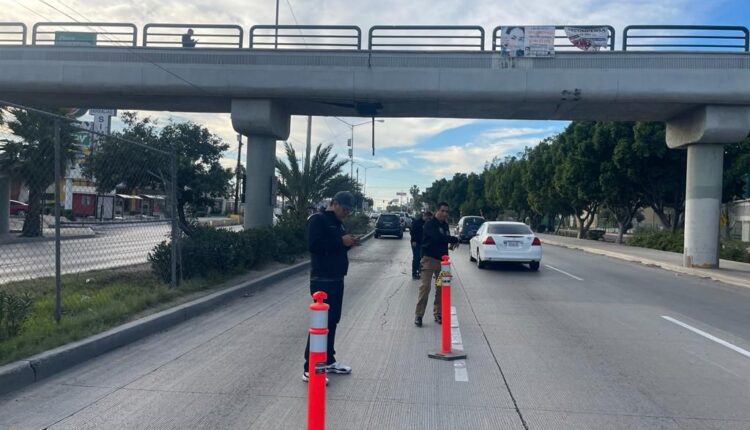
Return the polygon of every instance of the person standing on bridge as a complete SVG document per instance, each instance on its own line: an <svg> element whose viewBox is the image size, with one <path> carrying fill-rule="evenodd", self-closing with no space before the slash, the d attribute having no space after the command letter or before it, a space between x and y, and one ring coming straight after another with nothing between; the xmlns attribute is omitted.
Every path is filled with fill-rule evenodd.
<svg viewBox="0 0 750 430"><path fill-rule="evenodd" d="M420 279L421 252L423 228L425 223L432 219L432 212L426 210L422 215L422 216L414 220L411 225L410 230L411 244L413 256L412 263L412 279Z"/></svg>
<svg viewBox="0 0 750 430"><path fill-rule="evenodd" d="M448 254L450 244L458 244L459 238L450 235L450 229L447 220L449 209L448 202L439 202L434 218L424 224L422 235L421 282L416 309L416 314L414 323L417 327L421 327L429 296L433 279L437 279L441 269L441 261L443 256ZM442 324L441 305L441 287L436 284L433 310L434 318L438 324Z"/></svg>
<svg viewBox="0 0 750 430"><path fill-rule="evenodd" d="M188 48L193 48L196 46L197 40L192 38L194 32L192 28L189 28L186 33L182 35L182 46Z"/></svg>
<svg viewBox="0 0 750 430"><path fill-rule="evenodd" d="M355 204L354 195L346 190L335 194L331 202L325 211L313 214L308 219L308 246L311 257L310 294L320 291L327 293L326 303L330 306L328 314L327 359L326 373L351 374L352 368L339 362L335 358L335 338L337 325L340 321L344 289L344 279L348 271L348 251L359 243L359 237L347 233L342 222L352 211ZM308 382L309 356L310 340L308 336L304 357L303 381Z"/></svg>

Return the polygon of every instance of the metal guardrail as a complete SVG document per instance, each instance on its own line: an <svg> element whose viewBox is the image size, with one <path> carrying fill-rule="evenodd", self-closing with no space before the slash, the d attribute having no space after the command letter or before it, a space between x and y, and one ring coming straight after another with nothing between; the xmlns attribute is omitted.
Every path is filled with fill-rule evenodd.
<svg viewBox="0 0 750 430"><path fill-rule="evenodd" d="M10 22L6 23L0 23L0 45L26 45L27 26L24 23L16 22Z"/></svg>
<svg viewBox="0 0 750 430"><path fill-rule="evenodd" d="M473 50L484 51L485 30L479 26L374 26L369 29L368 45L370 50L375 50L379 48L384 48L390 50L413 50L417 48L429 50Z"/></svg>
<svg viewBox="0 0 750 430"><path fill-rule="evenodd" d="M555 49L557 50L561 48L564 50L579 50L570 40L564 32L565 28L582 28L587 29L606 28L608 33L608 38L606 48L611 51L614 51L616 46L616 32L613 26L606 25L563 25L559 26L555 26ZM501 30L507 26L498 26L493 29L492 36L492 50L494 51L499 50L501 41ZM562 40L567 41L567 43L557 43Z"/></svg>
<svg viewBox="0 0 750 430"><path fill-rule="evenodd" d="M300 49L304 48L319 49L338 49L347 48L361 50L362 30L356 26L324 25L256 25L250 28L249 37L249 47L253 49Z"/></svg>
<svg viewBox="0 0 750 430"><path fill-rule="evenodd" d="M691 25L632 25L625 27L623 34L622 51L646 49L651 50L684 50L688 49L695 50L740 50L746 52L750 51L750 31L744 26L713 26ZM632 43L634 42L642 41L642 43Z"/></svg>
<svg viewBox="0 0 750 430"><path fill-rule="evenodd" d="M374 26L369 29L367 46L363 48L362 31L358 26L328 25L257 25L250 28L249 46L253 49L323 49L445 51L485 51L485 30L479 26ZM658 25L631 25L624 28L621 47L622 51L707 51L722 52L733 51L750 52L750 30L742 26ZM29 43L33 45L84 46L138 46L138 28L130 23L73 22L41 22L34 25ZM184 47L183 36L189 29L197 30L192 36L196 48L243 48L244 30L237 25L187 24L156 23L144 25L142 47ZM563 51L577 49L564 32L567 27L586 28L606 28L608 33L606 48L614 52L616 44L616 32L612 26L555 26L555 49ZM0 22L0 46L27 45L27 26L19 22ZM497 26L492 31L492 52L500 48L502 26Z"/></svg>
<svg viewBox="0 0 750 430"><path fill-rule="evenodd" d="M192 28L194 32L191 37L195 41L194 48L243 48L244 32L242 27L238 25L224 24L181 24L153 23L144 26L143 33L143 40L142 45L145 47L183 47L183 36Z"/></svg>
<svg viewBox="0 0 750 430"><path fill-rule="evenodd" d="M34 25L32 31L32 45L80 46L137 46L137 28L134 24L126 23L76 22L41 22ZM73 32L69 28L75 29Z"/></svg>

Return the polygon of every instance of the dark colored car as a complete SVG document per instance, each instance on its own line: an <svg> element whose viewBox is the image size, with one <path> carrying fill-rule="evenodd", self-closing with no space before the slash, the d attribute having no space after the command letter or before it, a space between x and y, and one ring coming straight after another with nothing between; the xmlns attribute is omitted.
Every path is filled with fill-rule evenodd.
<svg viewBox="0 0 750 430"><path fill-rule="evenodd" d="M484 217L478 216L465 216L460 219L458 223L457 230L457 235L460 241L468 243L472 237L474 237L481 226L485 221Z"/></svg>
<svg viewBox="0 0 750 430"><path fill-rule="evenodd" d="M381 236L395 236L402 240L403 234L403 229L401 223L401 217L397 214L381 214L376 221L375 238L379 238Z"/></svg>
<svg viewBox="0 0 750 430"><path fill-rule="evenodd" d="M14 215L23 216L28 212L29 205L25 203L18 201L14 200L10 200L10 215Z"/></svg>

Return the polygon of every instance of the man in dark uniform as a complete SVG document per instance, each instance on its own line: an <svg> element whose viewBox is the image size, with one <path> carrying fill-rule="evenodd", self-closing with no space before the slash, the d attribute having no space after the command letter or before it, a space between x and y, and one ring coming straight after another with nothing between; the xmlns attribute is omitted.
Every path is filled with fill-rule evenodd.
<svg viewBox="0 0 750 430"><path fill-rule="evenodd" d="M450 244L458 244L459 238L450 235L450 229L447 221L449 206L446 202L439 202L434 218L424 225L422 235L421 284L416 308L415 325L421 327L431 288L433 278L437 279L441 269L441 261L443 256L448 254ZM441 288L436 285L433 312L435 320L439 325L442 321L441 308Z"/></svg>
<svg viewBox="0 0 750 430"><path fill-rule="evenodd" d="M423 227L425 223L432 219L432 213L429 211L425 211L422 216L414 220L410 228L411 244L413 254L412 265L412 279L420 279L420 274L421 252Z"/></svg>
<svg viewBox="0 0 750 430"><path fill-rule="evenodd" d="M327 359L326 373L350 374L353 369L335 360L335 350L334 346L337 325L340 321L344 288L344 279L348 270L348 251L354 246L358 245L359 237L346 233L342 220L348 216L353 209L355 200L351 192L343 191L337 193L326 210L312 215L308 219L308 245L311 258L310 295L320 290L327 294L326 302L330 307L328 314ZM309 379L308 370L309 348L309 335L304 357L305 361L303 375L303 379L306 383Z"/></svg>

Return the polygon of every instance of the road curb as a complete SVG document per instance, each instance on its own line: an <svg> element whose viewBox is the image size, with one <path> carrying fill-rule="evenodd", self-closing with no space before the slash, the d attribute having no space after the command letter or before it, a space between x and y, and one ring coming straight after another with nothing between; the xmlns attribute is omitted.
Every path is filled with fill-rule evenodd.
<svg viewBox="0 0 750 430"><path fill-rule="evenodd" d="M90 337L0 367L0 394L4 394L32 384L90 359L171 327L216 308L228 302L283 279L297 274L308 268L311 261L307 260L256 279L244 282L235 286L145 317L122 325Z"/></svg>
<svg viewBox="0 0 750 430"><path fill-rule="evenodd" d="M101 333L89 337L0 367L0 395L8 393L27 386L88 360L156 333L160 332L218 307L268 285L297 274L310 267L310 259L274 272L257 279L246 281L235 286L116 327ZM362 243L373 237L374 229L360 238Z"/></svg>
<svg viewBox="0 0 750 430"><path fill-rule="evenodd" d="M543 243L555 246L583 251L588 253L600 255L627 261L649 266L655 266L673 272L712 280L739 287L750 288L750 281L746 281L733 277L705 271L701 270L682 267L656 260L649 259L626 254L603 250L595 248L559 242L545 238Z"/></svg>

